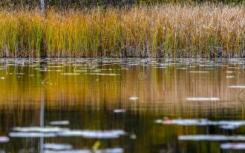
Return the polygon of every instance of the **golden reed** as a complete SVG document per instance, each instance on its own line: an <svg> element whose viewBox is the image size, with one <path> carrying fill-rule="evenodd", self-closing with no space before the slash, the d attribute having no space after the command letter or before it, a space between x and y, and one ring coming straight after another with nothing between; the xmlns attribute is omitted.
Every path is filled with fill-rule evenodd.
<svg viewBox="0 0 245 153"><path fill-rule="evenodd" d="M5 57L39 57L41 49L47 51L48 57L99 57L103 56L112 57L209 57L211 53L222 52L222 56L227 57L232 57L236 56L241 57L245 54L245 10L244 5L238 6L206 4L198 5L179 5L167 4L169 5L149 6L151 7L141 6L122 9L110 8L106 9L98 8L83 10L56 11L51 9L47 10L46 15L43 15L37 10L0 11L0 56Z"/></svg>

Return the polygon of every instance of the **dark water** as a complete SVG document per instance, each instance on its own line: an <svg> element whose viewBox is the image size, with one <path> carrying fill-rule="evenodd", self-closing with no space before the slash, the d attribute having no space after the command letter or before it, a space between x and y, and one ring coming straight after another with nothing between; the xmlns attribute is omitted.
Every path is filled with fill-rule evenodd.
<svg viewBox="0 0 245 153"><path fill-rule="evenodd" d="M129 60L105 59L56 59L39 61L39 60L20 59L16 60L8 59L0 59L0 153L35 153L39 152L48 153L178 153L214 153L245 152L245 70L245 59L234 59L219 61L210 61L201 59L153 60L127 59Z"/></svg>

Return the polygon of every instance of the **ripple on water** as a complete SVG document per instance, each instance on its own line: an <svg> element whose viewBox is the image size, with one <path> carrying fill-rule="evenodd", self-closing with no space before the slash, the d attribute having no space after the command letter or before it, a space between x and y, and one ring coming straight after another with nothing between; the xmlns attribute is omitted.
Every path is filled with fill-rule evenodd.
<svg viewBox="0 0 245 153"><path fill-rule="evenodd" d="M33 138L48 137L55 137L58 135L54 133L45 133L31 132L10 132L9 135L10 137L21 138Z"/></svg>
<svg viewBox="0 0 245 153"><path fill-rule="evenodd" d="M60 132L65 131L70 129L65 128L55 127L16 127L12 129L14 130L12 131L23 132L34 132L49 133Z"/></svg>
<svg viewBox="0 0 245 153"><path fill-rule="evenodd" d="M172 119L174 120L169 119L165 119L163 120L159 119L154 122L167 125L172 125L189 126L219 126L219 128L226 129L230 129L230 130L238 128L245 125L245 120L231 121L222 120L220 121L213 121L206 119Z"/></svg>
<svg viewBox="0 0 245 153"><path fill-rule="evenodd" d="M13 129L14 132L10 132L10 137L20 137L24 138L33 137L31 138L38 137L79 137L95 139L95 138L100 139L113 139L118 138L124 135L126 135L126 132L122 130L103 130L105 131L97 130L71 130L67 128L51 127L18 127Z"/></svg>
<svg viewBox="0 0 245 153"><path fill-rule="evenodd" d="M102 76L119 76L121 74L113 73L85 73L88 75Z"/></svg>
<svg viewBox="0 0 245 153"><path fill-rule="evenodd" d="M48 143L44 144L44 149L51 150L59 151L62 150L71 150L72 149L72 145L68 144L61 144L51 143Z"/></svg>
<svg viewBox="0 0 245 153"><path fill-rule="evenodd" d="M63 73L60 75L69 76L77 76L81 74L79 73Z"/></svg>
<svg viewBox="0 0 245 153"><path fill-rule="evenodd" d="M178 140L183 141L245 141L245 136L239 135L228 136L224 135L182 135L178 137Z"/></svg>
<svg viewBox="0 0 245 153"><path fill-rule="evenodd" d="M122 130L115 130L99 131L83 130L84 131L80 130L72 130L68 131L64 131L60 133L59 132L59 136L70 137L78 137L80 136L86 138L90 138L107 139L113 139L118 138L126 134L127 133Z"/></svg>
<svg viewBox="0 0 245 153"><path fill-rule="evenodd" d="M232 86L228 86L228 88L237 89L245 89L245 85L230 85Z"/></svg>
<svg viewBox="0 0 245 153"><path fill-rule="evenodd" d="M91 150L87 149L75 150L64 150L60 151L48 150L44 150L44 153L122 153L125 151L121 148L107 148L107 149Z"/></svg>
<svg viewBox="0 0 245 153"><path fill-rule="evenodd" d="M208 71L191 71L188 73L195 74L208 74L210 72Z"/></svg>
<svg viewBox="0 0 245 153"><path fill-rule="evenodd" d="M224 143L223 144L222 143L220 147L222 148L220 149L229 150L245 150L245 143Z"/></svg>
<svg viewBox="0 0 245 153"><path fill-rule="evenodd" d="M186 100L189 101L218 101L221 99L217 97L187 97Z"/></svg>
<svg viewBox="0 0 245 153"><path fill-rule="evenodd" d="M13 128L13 131L9 133L10 138L11 137L26 138L31 138L48 137L54 137L58 136L59 131L60 132L69 130L68 128L52 127L17 127Z"/></svg>

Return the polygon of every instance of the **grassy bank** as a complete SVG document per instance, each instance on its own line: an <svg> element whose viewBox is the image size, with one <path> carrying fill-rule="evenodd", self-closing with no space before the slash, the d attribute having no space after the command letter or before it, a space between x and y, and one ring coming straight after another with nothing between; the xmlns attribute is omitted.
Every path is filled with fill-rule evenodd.
<svg viewBox="0 0 245 153"><path fill-rule="evenodd" d="M119 57L180 57L194 57L196 56L209 57L210 53L222 52L223 56L243 56L245 53L245 10L244 6L215 5L207 5L203 4L198 6L181 5L170 5L146 7L135 7L128 9L116 9L110 8L105 10L100 8L85 10L72 10L60 11L48 10L46 15L41 15L37 10L5 11L0 11L0 56L14 57L18 56L25 57L40 57L40 50L46 50L49 57L98 57L102 56Z"/></svg>

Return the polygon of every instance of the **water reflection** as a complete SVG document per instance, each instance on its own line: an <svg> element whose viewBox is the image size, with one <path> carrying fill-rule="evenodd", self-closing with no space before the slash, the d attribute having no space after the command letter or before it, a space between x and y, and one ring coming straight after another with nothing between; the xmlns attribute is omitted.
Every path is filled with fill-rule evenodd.
<svg viewBox="0 0 245 153"><path fill-rule="evenodd" d="M0 152L14 153L18 152L65 153L92 153L96 152L107 153L146 153L150 152L157 153L180 153L193 152L204 153L208 152L219 153L226 151L243 150L245 138L244 107L245 98L244 94L245 74L244 59L225 59L221 62L209 61L202 59L167 59L163 60L133 59L122 60L118 59L48 59L44 60L32 59L0 59Z"/></svg>

